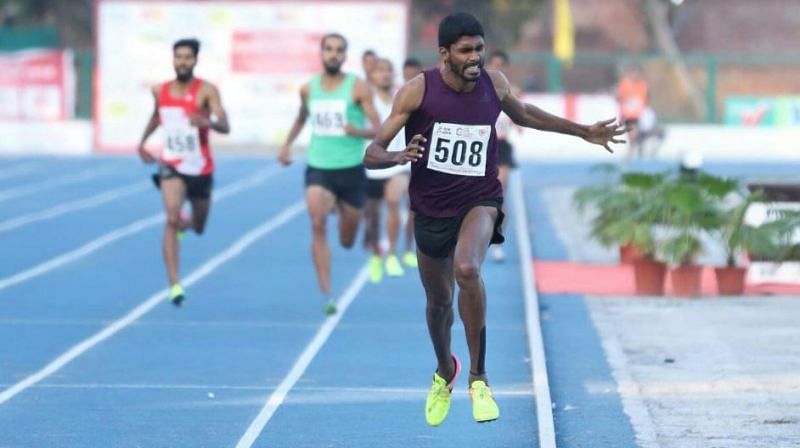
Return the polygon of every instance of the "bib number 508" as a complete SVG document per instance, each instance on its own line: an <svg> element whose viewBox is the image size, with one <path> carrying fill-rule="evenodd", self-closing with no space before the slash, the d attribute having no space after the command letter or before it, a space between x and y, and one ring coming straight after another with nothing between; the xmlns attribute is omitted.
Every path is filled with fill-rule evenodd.
<svg viewBox="0 0 800 448"><path fill-rule="evenodd" d="M456 140L451 144L450 139L439 138L435 147L433 156L435 161L441 163L447 163L448 159L453 166L463 166L466 162L469 166L476 167L480 166L482 161L483 143L480 141L474 141L468 146L466 141L462 140Z"/></svg>

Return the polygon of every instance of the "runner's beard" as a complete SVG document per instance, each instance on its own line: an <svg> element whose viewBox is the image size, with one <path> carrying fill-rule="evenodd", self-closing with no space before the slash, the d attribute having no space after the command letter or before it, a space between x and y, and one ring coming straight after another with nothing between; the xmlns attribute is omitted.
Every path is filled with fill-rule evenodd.
<svg viewBox="0 0 800 448"><path fill-rule="evenodd" d="M340 73L341 69L341 65L330 65L327 63L323 63L324 68L327 74L330 75L336 75Z"/></svg>
<svg viewBox="0 0 800 448"><path fill-rule="evenodd" d="M461 66L456 64L451 61L448 61L451 71L456 74L464 80L468 82L473 82L477 81L480 77L480 73L473 77L466 75L465 70L469 67L478 66L479 70L483 68L483 60L477 64L471 64L469 65L465 64Z"/></svg>
<svg viewBox="0 0 800 448"><path fill-rule="evenodd" d="M193 75L193 71L192 69L188 69L188 70L181 72L183 71L176 70L176 77L179 82L186 82L192 79Z"/></svg>

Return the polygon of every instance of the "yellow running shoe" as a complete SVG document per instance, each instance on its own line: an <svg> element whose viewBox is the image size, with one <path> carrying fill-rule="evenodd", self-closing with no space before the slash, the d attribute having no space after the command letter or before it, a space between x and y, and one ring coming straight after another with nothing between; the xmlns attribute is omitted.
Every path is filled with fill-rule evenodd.
<svg viewBox="0 0 800 448"><path fill-rule="evenodd" d="M473 416L477 423L481 423L490 422L496 420L499 416L499 409L493 397L490 389L486 382L481 380L476 380L471 383L469 390L469 394L472 401Z"/></svg>
<svg viewBox="0 0 800 448"><path fill-rule="evenodd" d="M396 255L392 254L387 257L385 264L386 272L388 276L393 277L398 277L404 275L404 270L401 265Z"/></svg>
<svg viewBox="0 0 800 448"><path fill-rule="evenodd" d="M453 359L455 364L455 372L452 379L449 383L437 373L435 372L433 378L433 383L426 400L425 415L427 423L431 426L438 426L444 421L449 412L451 401L452 390L456 379L461 369L461 364L457 357L453 355Z"/></svg>
<svg viewBox="0 0 800 448"><path fill-rule="evenodd" d="M418 264L417 257L415 253L411 251L406 251L404 255L403 256L403 261L405 265L411 268L417 268Z"/></svg>
<svg viewBox="0 0 800 448"><path fill-rule="evenodd" d="M373 283L378 283L382 280L383 274L383 263L381 257L378 255L372 255L369 260L369 264L368 268L370 281Z"/></svg>
<svg viewBox="0 0 800 448"><path fill-rule="evenodd" d="M169 295L169 299L172 304L178 307L182 306L182 304L185 299L185 292L180 284L176 283L170 288Z"/></svg>

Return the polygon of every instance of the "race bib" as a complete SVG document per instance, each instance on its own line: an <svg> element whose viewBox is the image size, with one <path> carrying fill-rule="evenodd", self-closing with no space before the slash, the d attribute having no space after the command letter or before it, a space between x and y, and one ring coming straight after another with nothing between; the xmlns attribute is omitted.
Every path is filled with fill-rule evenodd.
<svg viewBox="0 0 800 448"><path fill-rule="evenodd" d="M314 134L322 136L342 136L346 135L345 130L346 122L346 102L343 100L315 100L310 103L310 116L312 120L313 130Z"/></svg>
<svg viewBox="0 0 800 448"><path fill-rule="evenodd" d="M163 128L164 140L164 145L163 158L167 160L173 160L190 161L203 158L201 151L199 133L199 128L191 126L188 115L186 116L184 109L179 107L161 107L159 112Z"/></svg>
<svg viewBox="0 0 800 448"><path fill-rule="evenodd" d="M438 122L434 124L428 158L427 168L433 170L455 175L470 176L485 176L488 145L491 133L491 125L464 125Z"/></svg>

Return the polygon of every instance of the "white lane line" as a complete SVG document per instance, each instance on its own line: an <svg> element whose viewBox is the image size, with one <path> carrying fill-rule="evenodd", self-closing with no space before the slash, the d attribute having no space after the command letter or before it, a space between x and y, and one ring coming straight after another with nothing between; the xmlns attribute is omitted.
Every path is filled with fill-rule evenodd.
<svg viewBox="0 0 800 448"><path fill-rule="evenodd" d="M147 188L153 188L148 182L136 182L126 186L108 191L88 197L64 203L44 210L23 215L0 222L0 234L33 223L48 220L69 213L93 208L120 198L134 194L143 191Z"/></svg>
<svg viewBox="0 0 800 448"><path fill-rule="evenodd" d="M62 186L84 182L93 179L109 175L116 171L112 168L94 168L74 174L70 174L54 178L44 181L40 181L25 185L0 191L0 202L49 190Z"/></svg>
<svg viewBox="0 0 800 448"><path fill-rule="evenodd" d="M149 228L163 223L165 218L163 212L143 218L125 226L113 230L75 249L57 256L47 261L7 277L0 279L0 291L9 287L42 275L55 269L82 258L120 239L133 235ZM252 188L264 182L269 178L279 172L278 167L261 171L257 174L222 188L214 196L214 201L216 202L236 194L244 190Z"/></svg>
<svg viewBox="0 0 800 448"><path fill-rule="evenodd" d="M313 338L306 347L291 369L275 390L268 398L266 402L256 417L251 423L237 444L235 448L247 448L251 447L275 412L284 401L289 392L304 373L342 318L350 305L367 282L368 276L368 266L366 263L361 269L347 289L338 301L338 313L326 319Z"/></svg>
<svg viewBox="0 0 800 448"><path fill-rule="evenodd" d="M0 393L0 405L56 372L84 353L133 323L166 299L168 292L166 288L157 292L126 314L89 338L85 339L62 354L38 371L22 380ZM182 283L185 287L189 287L212 273L218 268L240 254L259 239L283 225L306 209L304 201L298 201L276 216L248 232L222 252L211 258L185 278Z"/></svg>
<svg viewBox="0 0 800 448"><path fill-rule="evenodd" d="M553 414L542 331L540 323L539 303L535 285L535 276L532 260L532 253L528 229L527 214L523 192L521 175L517 169L512 172L511 193L521 271L523 282L525 310L525 316L528 338L528 343L532 361L531 365L536 404L539 448L555 448L556 444Z"/></svg>

